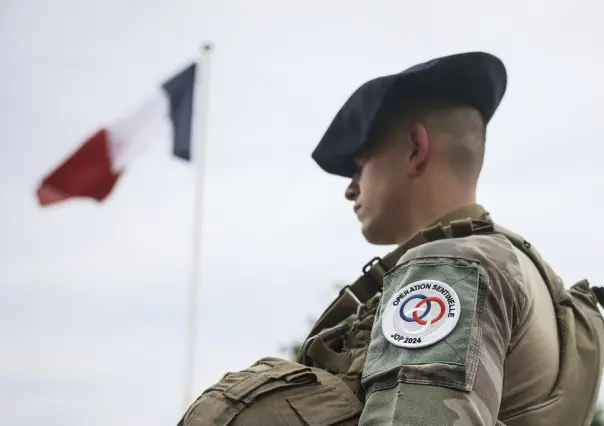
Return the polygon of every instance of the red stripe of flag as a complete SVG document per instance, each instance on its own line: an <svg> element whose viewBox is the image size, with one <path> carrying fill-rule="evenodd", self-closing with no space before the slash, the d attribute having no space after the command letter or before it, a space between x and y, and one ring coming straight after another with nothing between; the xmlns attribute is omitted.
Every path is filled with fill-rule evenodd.
<svg viewBox="0 0 604 426"><path fill-rule="evenodd" d="M77 150L43 180L37 190L38 203L42 206L56 203L72 197L88 197L102 202L109 194L119 178L121 174L113 172L108 131L101 129L84 142Z"/></svg>

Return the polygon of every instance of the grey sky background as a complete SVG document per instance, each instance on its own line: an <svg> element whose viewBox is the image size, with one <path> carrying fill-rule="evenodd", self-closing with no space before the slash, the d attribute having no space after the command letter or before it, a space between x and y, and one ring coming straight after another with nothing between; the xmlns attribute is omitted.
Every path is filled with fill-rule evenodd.
<svg viewBox="0 0 604 426"><path fill-rule="evenodd" d="M604 184L601 104L604 96L601 9L595 1L488 2L473 0L420 2L336 0L281 1L89 0L3 0L0 4L0 201L0 425L95 426L175 424L182 413L183 356L186 297L191 260L193 168L169 156L169 146L157 146L133 164L105 205L78 200L44 210L37 207L33 193L39 180L97 127L137 106L166 78L196 56L201 40L214 41L209 117L204 228L203 279L200 302L198 365L194 386L200 392L227 371L243 368L265 355L280 356L279 347L306 334L308 317L318 315L333 295L332 284L355 279L365 261L391 248L370 246L362 239L351 206L343 198L346 180L322 174L309 155L343 101L364 81L440 55L480 49L499 55L509 68L509 89L489 128L487 158L478 196L498 221L531 239L569 285L586 276L596 285L603 285L600 216Z"/></svg>

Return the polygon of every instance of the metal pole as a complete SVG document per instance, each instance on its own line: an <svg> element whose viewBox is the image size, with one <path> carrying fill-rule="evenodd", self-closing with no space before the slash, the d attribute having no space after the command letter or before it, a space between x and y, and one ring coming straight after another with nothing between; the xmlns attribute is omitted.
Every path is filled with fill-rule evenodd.
<svg viewBox="0 0 604 426"><path fill-rule="evenodd" d="M197 340L198 301L201 273L203 208L205 177L205 162L206 158L205 151L207 140L207 124L209 93L210 58L213 48L212 43L203 43L196 69L193 104L191 138L192 160L195 171L194 192L193 226L192 245L192 268L190 278L190 287L188 297L188 311L184 371L184 382L183 403L186 410L192 401L191 393L195 375Z"/></svg>

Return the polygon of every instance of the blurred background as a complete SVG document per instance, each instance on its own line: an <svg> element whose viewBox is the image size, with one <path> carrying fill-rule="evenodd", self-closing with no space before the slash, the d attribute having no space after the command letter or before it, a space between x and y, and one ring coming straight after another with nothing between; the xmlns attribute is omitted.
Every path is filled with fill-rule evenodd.
<svg viewBox="0 0 604 426"><path fill-rule="evenodd" d="M601 108L604 89L602 5L593 0L483 2L474 0L416 2L340 0L273 1L109 0L1 0L0 5L0 373L0 426L175 425L184 411L182 398L187 300L191 262L194 168L172 157L167 146L157 145L134 162L105 204L79 199L41 210L35 199L36 184L93 130L135 106L168 77L196 57L202 40L214 42L208 113L201 291L199 295L198 342L193 387L198 394L226 372L243 368L265 355L281 356L308 331L308 321L318 315L335 294L334 286L356 279L364 262L391 249L371 246L362 239L350 204L344 201L345 180L322 173L309 155L344 100L365 80L398 71L433 57L480 49L501 57L508 69L508 91L488 130L487 157L478 197L498 222L530 239L569 285L586 276L595 285L603 285L600 215L604 185Z"/></svg>

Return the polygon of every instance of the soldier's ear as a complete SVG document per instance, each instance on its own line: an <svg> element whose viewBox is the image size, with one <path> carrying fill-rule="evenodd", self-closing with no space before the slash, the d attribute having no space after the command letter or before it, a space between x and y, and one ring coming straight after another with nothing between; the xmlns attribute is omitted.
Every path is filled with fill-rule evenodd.
<svg viewBox="0 0 604 426"><path fill-rule="evenodd" d="M411 143L411 148L408 152L408 172L412 175L418 175L425 167L430 155L430 148L428 131L424 125L420 123L412 123L409 128L409 136Z"/></svg>

